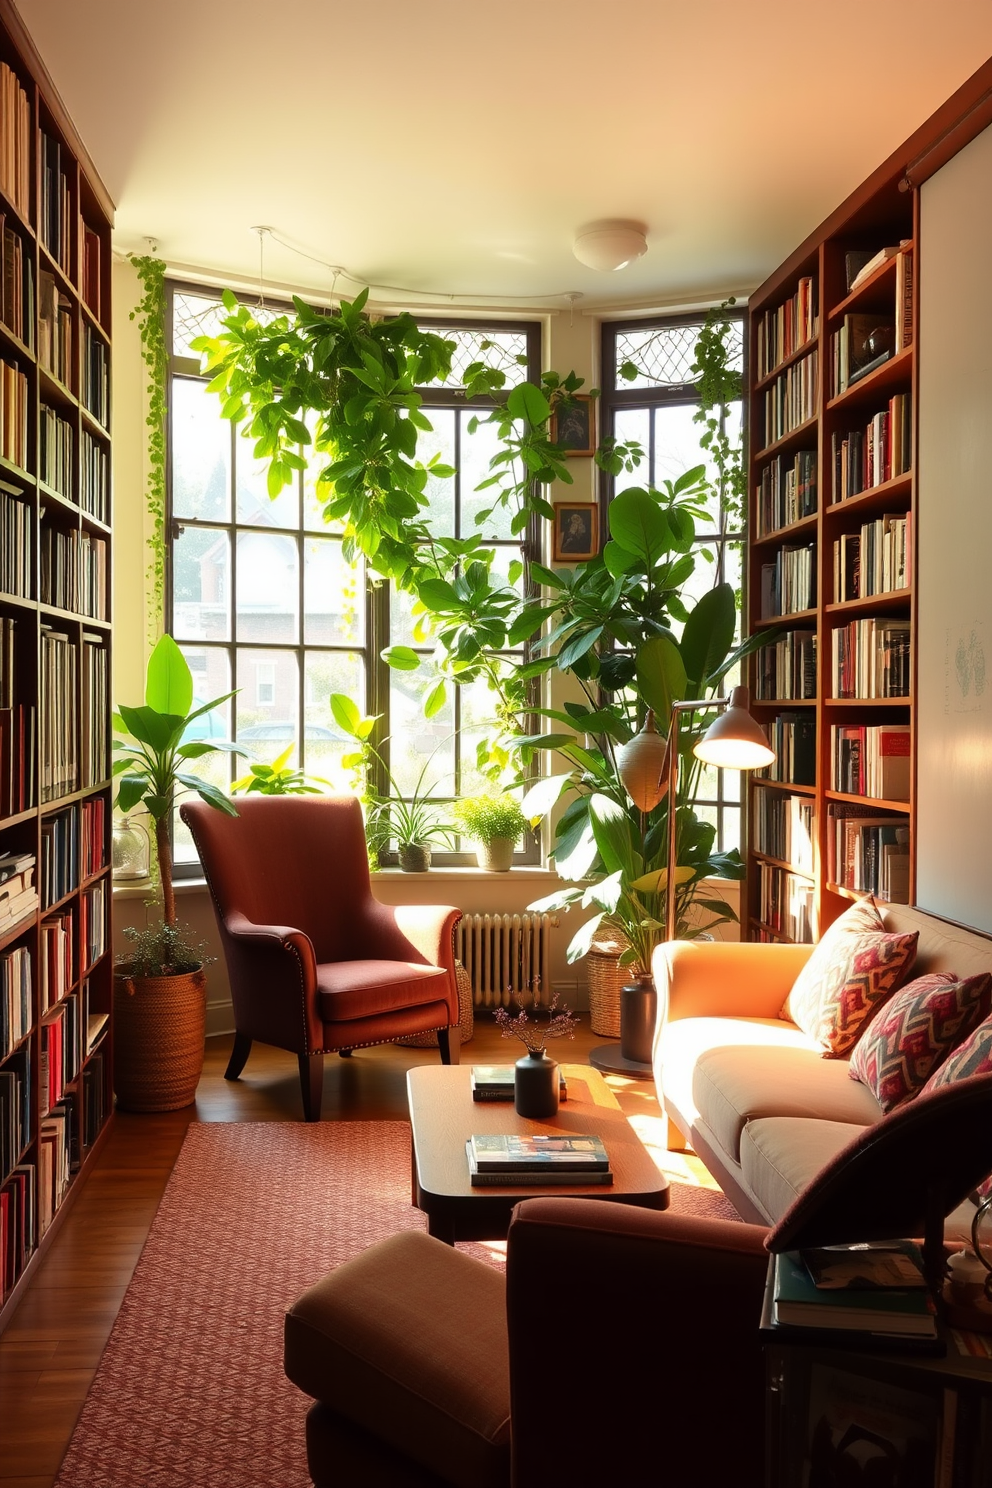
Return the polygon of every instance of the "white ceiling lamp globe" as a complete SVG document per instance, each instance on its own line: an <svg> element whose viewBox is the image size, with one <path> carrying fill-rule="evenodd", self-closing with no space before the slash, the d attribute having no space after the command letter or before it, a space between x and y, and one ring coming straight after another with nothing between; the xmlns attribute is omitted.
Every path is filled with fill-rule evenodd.
<svg viewBox="0 0 992 1488"><path fill-rule="evenodd" d="M641 225L630 222L601 222L589 225L578 233L573 244L573 252L578 261L595 270L602 272L616 271L624 268L647 252L645 229Z"/></svg>

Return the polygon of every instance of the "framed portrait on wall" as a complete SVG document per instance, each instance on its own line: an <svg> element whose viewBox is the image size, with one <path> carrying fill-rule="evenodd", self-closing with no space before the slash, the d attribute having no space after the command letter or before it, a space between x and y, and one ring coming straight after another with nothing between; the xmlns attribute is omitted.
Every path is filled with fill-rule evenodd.
<svg viewBox="0 0 992 1488"><path fill-rule="evenodd" d="M555 506L553 557L555 561L576 562L587 561L597 555L599 544L599 512L597 503L563 502Z"/></svg>
<svg viewBox="0 0 992 1488"><path fill-rule="evenodd" d="M595 417L595 405L591 396L582 394L572 394L560 404L552 419L550 434L553 442L563 447L564 454L568 457L593 457L596 446Z"/></svg>

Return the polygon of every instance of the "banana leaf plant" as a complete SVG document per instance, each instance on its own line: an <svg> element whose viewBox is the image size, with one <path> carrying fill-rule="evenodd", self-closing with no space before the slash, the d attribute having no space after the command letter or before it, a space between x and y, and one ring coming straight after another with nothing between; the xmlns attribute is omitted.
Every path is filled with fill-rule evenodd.
<svg viewBox="0 0 992 1488"><path fill-rule="evenodd" d="M168 930L176 926L171 829L176 797L190 790L225 814L236 816L238 811L231 799L211 783L187 772L188 763L219 751L243 753L230 743L185 738L191 725L234 695L233 691L193 709L193 681L187 661L171 636L161 636L150 656L147 667L144 706L136 708L120 705L113 717L114 730L124 737L112 741L118 756L112 769L119 780L115 805L125 814L142 805L153 819L163 902L163 923Z"/></svg>

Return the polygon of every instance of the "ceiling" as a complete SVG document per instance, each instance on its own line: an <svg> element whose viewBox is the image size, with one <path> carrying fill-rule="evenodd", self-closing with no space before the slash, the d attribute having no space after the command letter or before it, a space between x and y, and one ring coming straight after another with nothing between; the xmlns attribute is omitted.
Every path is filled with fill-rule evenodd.
<svg viewBox="0 0 992 1488"><path fill-rule="evenodd" d="M266 283L329 293L337 265L359 280L444 300L545 306L574 291L589 305L706 303L729 292L747 293L992 53L991 0L677 0L505 0L491 7L461 0L280 0L168 0L17 0L17 4L117 208L117 247L145 252L150 237L173 270L257 283L262 246ZM579 265L570 251L577 229L602 218L630 219L646 226L649 252L619 274L604 274Z"/></svg>

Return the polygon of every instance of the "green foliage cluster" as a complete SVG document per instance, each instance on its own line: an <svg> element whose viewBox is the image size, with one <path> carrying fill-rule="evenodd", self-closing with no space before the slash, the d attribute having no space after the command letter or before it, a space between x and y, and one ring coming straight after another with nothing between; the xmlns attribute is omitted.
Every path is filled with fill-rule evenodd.
<svg viewBox="0 0 992 1488"><path fill-rule="evenodd" d="M465 834L474 840L487 844L495 840L510 840L516 844L528 825L518 800L509 794L487 794L463 798L456 803L453 812L455 823Z"/></svg>
<svg viewBox="0 0 992 1488"><path fill-rule="evenodd" d="M131 254L129 260L137 272L142 288L142 296L129 318L139 322L143 359L149 372L147 426L148 469L146 504L151 521L151 529L147 542L151 557L147 573L150 590L147 617L150 645L161 635L165 606L166 542L165 537L166 500L166 447L168 352L166 341L166 262L154 257Z"/></svg>
<svg viewBox="0 0 992 1488"><path fill-rule="evenodd" d="M717 484L727 513L737 524L743 525L746 493L743 443L732 444L727 425L731 404L742 397L742 373L730 366L728 342L733 326L726 312L737 303L733 296L708 313L696 343L694 362L691 369L699 395L699 405L693 420L703 425L699 446L708 453L718 472Z"/></svg>
<svg viewBox="0 0 992 1488"><path fill-rule="evenodd" d="M195 937L187 926L160 924L140 929L134 926L123 926L123 933L131 945L122 960L134 977L160 977L188 973L204 967L216 958L209 955L207 942Z"/></svg>
<svg viewBox="0 0 992 1488"><path fill-rule="evenodd" d="M234 781L231 787L232 794L261 794L266 795L321 794L323 788L329 788L329 783L319 777L308 777L302 770L293 768L289 762L294 747L292 743L269 764L263 763L252 764L247 774Z"/></svg>

